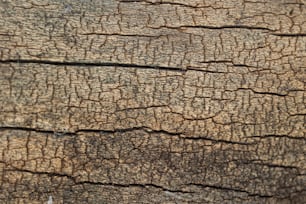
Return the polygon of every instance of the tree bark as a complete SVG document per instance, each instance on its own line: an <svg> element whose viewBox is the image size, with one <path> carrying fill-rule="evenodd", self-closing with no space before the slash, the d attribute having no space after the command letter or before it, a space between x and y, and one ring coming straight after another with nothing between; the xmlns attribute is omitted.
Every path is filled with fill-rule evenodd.
<svg viewBox="0 0 306 204"><path fill-rule="evenodd" d="M0 200L4 203L235 203L303 203L306 199L306 137L305 133L306 31L306 1L291 0L217 1L193 0L188 1L174 0L50 0L44 1L0 0L0 181Z"/></svg>

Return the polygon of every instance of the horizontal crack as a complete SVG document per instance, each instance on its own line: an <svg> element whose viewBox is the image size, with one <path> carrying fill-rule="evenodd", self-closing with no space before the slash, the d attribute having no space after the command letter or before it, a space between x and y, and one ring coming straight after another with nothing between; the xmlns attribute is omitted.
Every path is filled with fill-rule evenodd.
<svg viewBox="0 0 306 204"><path fill-rule="evenodd" d="M207 29L214 30L233 29L237 29L256 30L261 30L266 31L270 34L275 36L286 37L306 37L306 33L277 33L276 30L271 29L269 28L256 26L238 25L228 25L218 26L200 25L182 25L180 26L164 26L154 27L150 27L148 28L155 29L167 28L170 29L176 29L178 30L186 28L194 28Z"/></svg>
<svg viewBox="0 0 306 204"><path fill-rule="evenodd" d="M47 175L51 177L64 177L69 179L75 181L75 178L73 176L66 174L62 173L50 172L32 171L33 170L22 169L15 167L10 167L12 168L4 169L4 171L13 172L21 172L33 174L40 175Z"/></svg>
<svg viewBox="0 0 306 204"><path fill-rule="evenodd" d="M306 37L306 33L272 33L272 35L282 37Z"/></svg>
<svg viewBox="0 0 306 204"><path fill-rule="evenodd" d="M109 133L107 134L116 133L120 133L129 132L137 130L143 130L149 133L162 133L170 135L179 135L183 133L179 132L171 132L164 130L154 130L148 127L143 126L137 127L126 128L110 130L96 129L79 129L73 132L58 130L47 130L34 128L26 127L18 127L6 126L2 126L1 128L0 126L0 130L11 130L30 131L42 133L51 134L75 135L78 135L76 134L81 132L98 133Z"/></svg>
<svg viewBox="0 0 306 204"><path fill-rule="evenodd" d="M301 140L305 140L306 142L306 137L301 136L297 137L288 135L279 135L273 134L270 134L266 135L256 135L246 137L248 138L257 138L261 139L272 138L285 138L290 139Z"/></svg>
<svg viewBox="0 0 306 204"><path fill-rule="evenodd" d="M250 143L234 141L219 139L215 139L207 137L200 136L200 137L185 136L183 132L172 132L164 130L155 130L145 126L128 128L122 129L107 130L95 129L79 129L73 132L65 131L61 131L47 130L39 129L24 127L18 127L2 126L1 128L0 126L0 131L3 130L13 130L26 131L30 131L47 134L53 134L57 136L76 136L77 134L82 132L87 133L111 134L120 133L131 132L137 130L141 130L146 132L149 134L164 134L166 135L178 137L179 139L188 140L193 140L197 141L198 140L211 141L217 143L222 143L236 145L254 145L258 143L254 142L250 142Z"/></svg>
<svg viewBox="0 0 306 204"><path fill-rule="evenodd" d="M288 93L284 94L273 92L265 92L257 91L251 88L239 88L236 90L247 90L251 91L256 94L269 95L278 96L283 97L289 95L287 94Z"/></svg>
<svg viewBox="0 0 306 204"><path fill-rule="evenodd" d="M294 113L296 114L292 114L288 115L291 117L298 116L306 116L306 113Z"/></svg>
<svg viewBox="0 0 306 204"><path fill-rule="evenodd" d="M95 35L110 36L115 36L130 37L135 37L133 38L138 37L153 38L158 38L164 35L149 35L133 34L128 34L112 33L105 33L95 32L91 32L89 33L80 33L80 35Z"/></svg>
<svg viewBox="0 0 306 204"><path fill-rule="evenodd" d="M109 130L95 129L79 129L73 132L58 130L48 130L40 129L25 127L16 127L6 126L2 126L1 128L0 126L0 130L11 130L30 131L36 132L40 133L51 134L61 135L59 134L65 135L69 135L74 136L81 132L101 133L106 133L110 134L111 133L122 132L126 132L143 129L143 127L137 127L122 129Z"/></svg>
<svg viewBox="0 0 306 204"><path fill-rule="evenodd" d="M199 63L209 63L207 64L212 63L228 63L233 64L233 62L229 60L210 60L206 61L199 61Z"/></svg>
<svg viewBox="0 0 306 204"><path fill-rule="evenodd" d="M301 169L297 166L290 165L274 164L271 160L271 163L267 163L267 161L264 161L260 159L253 159L251 160L233 160L236 164L249 165L265 166L271 168L279 168L293 170L299 171ZM298 175L300 175L299 173Z"/></svg>
<svg viewBox="0 0 306 204"><path fill-rule="evenodd" d="M204 6L192 5L175 2L165 1L154 2L145 0L119 0L119 2L124 3L125 3L142 2L147 4L154 5L166 5L177 6L186 7L194 9L205 8L213 8L215 7L208 5L210 6Z"/></svg>
<svg viewBox="0 0 306 204"><path fill-rule="evenodd" d="M185 68L181 67L160 66L158 65L148 65L130 64L126 63L106 62L80 62L62 61L64 62L58 61L45 60L25 59L9 59L7 60L0 60L0 63L9 64L7 63L25 64L29 63L36 64L44 64L51 65L64 66L91 67L118 67L146 69L162 70L166 71L179 72L184 73L188 71L198 71L208 73L224 73L226 72L222 72L207 70L198 69L190 67Z"/></svg>
<svg viewBox="0 0 306 204"><path fill-rule="evenodd" d="M218 71L208 70L204 70L203 68L191 66L188 66L186 71L190 70L198 72L213 73L227 73L228 75L229 72Z"/></svg>
<svg viewBox="0 0 306 204"><path fill-rule="evenodd" d="M59 134L72 136L76 135L76 132L59 131L53 130L47 130L34 128L28 127L18 127L6 126L2 126L1 128L0 126L0 131L3 130L12 130L27 131L31 131L40 133L49 134L53 134L57 135Z"/></svg>
<svg viewBox="0 0 306 204"><path fill-rule="evenodd" d="M119 112L119 111L123 111L138 110L144 110L154 108L167 108L170 106L166 105L152 105L148 106L144 106L134 107L119 109L115 110Z"/></svg>
<svg viewBox="0 0 306 204"><path fill-rule="evenodd" d="M46 175L52 177L63 177L73 181L76 185L82 185L87 184L92 185L109 186L125 188L134 187L144 188L148 188L150 187L159 189L163 191L174 193L196 193L192 191L186 191L175 189L177 190L166 188L164 187L156 184L150 183L131 183L125 184L110 182L106 182L86 181L77 181L77 178L73 176L67 174L52 172L35 171L13 167L10 169L5 169L5 171L11 171L28 173L36 175Z"/></svg>
<svg viewBox="0 0 306 204"><path fill-rule="evenodd" d="M148 28L155 29L165 28L172 29L176 29L193 28L208 29L215 30L232 29L239 29L256 30L263 30L271 32L275 31L273 30L268 28L255 26L237 25L230 25L218 26L200 25L182 25L180 26L164 26L154 27L150 27Z"/></svg>
<svg viewBox="0 0 306 204"><path fill-rule="evenodd" d="M121 184L115 183L108 183L98 182L86 181L82 181L80 182L76 182L76 184L82 184L99 185L107 186L124 187L126 188L131 187L135 187L146 188L151 187L159 189L163 191L174 193L196 193L192 191L175 190L163 187L164 186L157 185L152 183L146 184L148 183L143 184L139 183Z"/></svg>
<svg viewBox="0 0 306 204"><path fill-rule="evenodd" d="M39 64L45 64L61 66L79 66L92 67L90 66L99 67L97 66L106 67L122 67L133 68L152 69L158 69L163 70L174 71L185 72L186 70L182 68L176 67L171 67L152 65L146 65L132 64L124 63L104 62L80 62L62 61L64 62L58 61L43 60L25 59L9 59L7 60L0 60L0 63L13 63L24 64L28 63Z"/></svg>
<svg viewBox="0 0 306 204"><path fill-rule="evenodd" d="M212 29L240 29L257 30L261 30L274 31L268 28L262 27L251 26L239 25L226 25L224 26L218 26L220 27L212 26L185 26L188 27L205 28Z"/></svg>
<svg viewBox="0 0 306 204"><path fill-rule="evenodd" d="M256 142L249 142L251 143L243 142L233 141L220 139L216 139L205 137L191 137L181 136L179 137L183 139L194 140L206 140L211 141L217 143L223 143L235 145L235 144L240 145L254 145L258 143Z"/></svg>
<svg viewBox="0 0 306 204"><path fill-rule="evenodd" d="M274 164L270 163L272 164L267 163L263 163L253 162L255 163L251 163L255 165L265 166L271 168L275 168L290 169L299 170L299 168L295 166L286 165Z"/></svg>
<svg viewBox="0 0 306 204"><path fill-rule="evenodd" d="M252 193L242 189L233 188L229 187L220 186L204 184L196 183L189 183L186 185L198 186L196 187L205 188L212 188L217 190L228 191L232 191L240 193L244 193L248 194L248 196L254 197L256 196L265 198L274 197L271 195L264 195L256 193Z"/></svg>

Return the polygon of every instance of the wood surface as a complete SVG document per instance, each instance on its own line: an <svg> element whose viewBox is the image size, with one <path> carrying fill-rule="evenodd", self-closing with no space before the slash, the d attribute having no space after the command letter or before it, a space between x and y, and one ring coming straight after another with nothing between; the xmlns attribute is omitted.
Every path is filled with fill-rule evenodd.
<svg viewBox="0 0 306 204"><path fill-rule="evenodd" d="M306 0L232 0L225 1L211 0L51 0L0 0L0 203L46 203L50 204L69 203L248 203L303 204L306 200L306 88Z"/></svg>

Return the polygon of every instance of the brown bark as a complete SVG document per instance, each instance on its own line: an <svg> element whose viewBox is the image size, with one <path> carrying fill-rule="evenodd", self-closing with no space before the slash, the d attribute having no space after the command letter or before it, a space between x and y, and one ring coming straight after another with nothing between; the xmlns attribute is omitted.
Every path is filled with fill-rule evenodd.
<svg viewBox="0 0 306 204"><path fill-rule="evenodd" d="M171 0L107 1L93 0L53 1L0 0L0 200L4 203L45 203L52 198L52 203L271 203L303 203L306 199L306 137L305 133L306 31L306 2L293 0L235 1Z"/></svg>

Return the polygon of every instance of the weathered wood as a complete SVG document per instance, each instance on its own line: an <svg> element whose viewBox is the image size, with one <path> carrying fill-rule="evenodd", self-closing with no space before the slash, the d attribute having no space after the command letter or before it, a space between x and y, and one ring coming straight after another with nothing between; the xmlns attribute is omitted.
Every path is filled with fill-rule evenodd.
<svg viewBox="0 0 306 204"><path fill-rule="evenodd" d="M306 62L306 7L304 1L283 0L279 1L181 1L177 0L161 1L98 0L50 1L0 0L0 185L0 201L6 203L88 203L303 203L306 199L306 146L305 123L306 106L305 102Z"/></svg>

